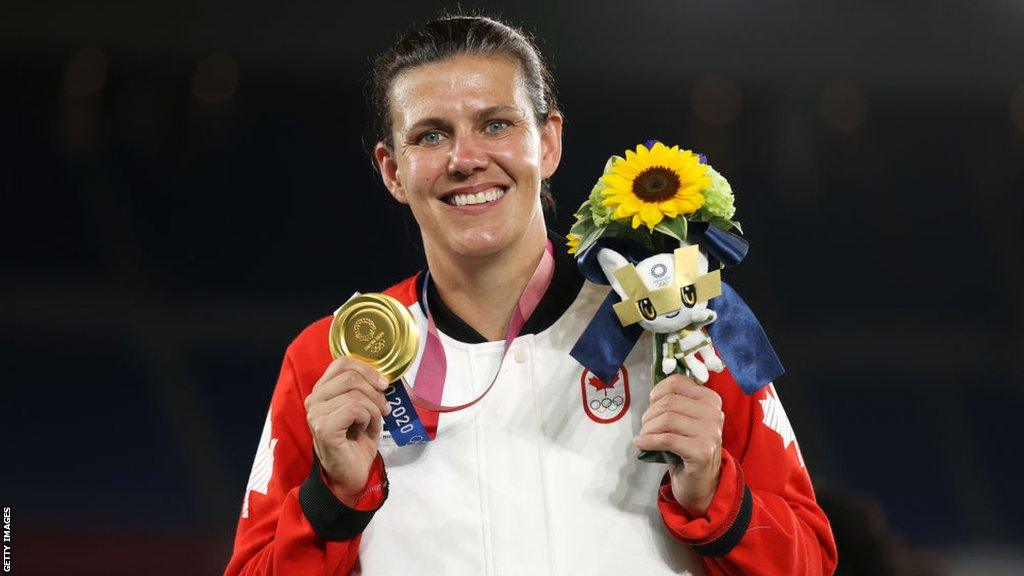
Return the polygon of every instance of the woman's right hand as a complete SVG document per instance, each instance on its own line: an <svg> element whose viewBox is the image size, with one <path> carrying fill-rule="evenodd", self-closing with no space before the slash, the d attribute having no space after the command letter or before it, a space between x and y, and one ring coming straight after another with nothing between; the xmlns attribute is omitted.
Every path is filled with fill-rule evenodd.
<svg viewBox="0 0 1024 576"><path fill-rule="evenodd" d="M312 434L314 450L321 463L321 469L333 493L346 505L353 507L366 486L372 464L376 456L381 435L383 414L390 413L390 408L383 394L389 385L373 367L353 358L339 357L330 364L305 400L308 424Z"/></svg>

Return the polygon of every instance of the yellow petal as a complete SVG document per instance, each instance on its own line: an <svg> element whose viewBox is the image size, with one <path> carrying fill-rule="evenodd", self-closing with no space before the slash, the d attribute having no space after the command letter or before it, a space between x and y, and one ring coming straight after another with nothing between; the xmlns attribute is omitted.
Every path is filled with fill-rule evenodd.
<svg viewBox="0 0 1024 576"><path fill-rule="evenodd" d="M637 213L633 215L632 222L632 228L636 229L639 225L641 222L641 218L639 214L640 213Z"/></svg>
<svg viewBox="0 0 1024 576"><path fill-rule="evenodd" d="M680 212L686 214L693 213L704 204L704 196L698 193L697 194L693 194L677 200L677 204L680 208Z"/></svg>
<svg viewBox="0 0 1024 576"><path fill-rule="evenodd" d="M601 180L606 183L609 187L614 188L620 191L630 191L632 188L632 182L617 173L610 174L602 175Z"/></svg>
<svg viewBox="0 0 1024 576"><path fill-rule="evenodd" d="M624 218L637 213L637 210L633 209L626 205L619 205L616 209L613 215L614 219L619 219Z"/></svg>
<svg viewBox="0 0 1024 576"><path fill-rule="evenodd" d="M639 161L645 163L649 162L650 150L645 146L641 144L637 146L636 150Z"/></svg>
<svg viewBox="0 0 1024 576"><path fill-rule="evenodd" d="M641 167L636 163L621 162L613 172L621 176L630 180L633 180L639 172Z"/></svg>
<svg viewBox="0 0 1024 576"><path fill-rule="evenodd" d="M644 204L641 208L640 214L645 224L647 224L649 228L652 228L660 222L664 217L661 211L653 204Z"/></svg>
<svg viewBox="0 0 1024 576"><path fill-rule="evenodd" d="M681 188L679 192L676 197L683 197L683 198L692 196L695 194L699 193L699 188L697 184L693 182L686 182Z"/></svg>
<svg viewBox="0 0 1024 576"><path fill-rule="evenodd" d="M667 201L661 202L658 206L659 210L667 217L672 218L678 216L678 202L673 199Z"/></svg>
<svg viewBox="0 0 1024 576"><path fill-rule="evenodd" d="M649 155L648 162L648 166L654 167L655 166L667 167L669 163L664 155L657 153L653 152Z"/></svg>

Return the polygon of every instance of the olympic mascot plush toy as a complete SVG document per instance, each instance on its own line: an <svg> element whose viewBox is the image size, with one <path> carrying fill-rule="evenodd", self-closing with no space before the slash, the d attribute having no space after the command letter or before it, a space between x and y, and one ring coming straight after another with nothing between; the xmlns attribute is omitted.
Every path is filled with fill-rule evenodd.
<svg viewBox="0 0 1024 576"><path fill-rule="evenodd" d="M592 282L611 285L612 290L571 351L571 355L602 380L610 381L645 330L653 334L652 376L654 383L675 372L687 374L703 385L713 372L722 372L726 367L737 384L749 395L783 374L782 367L758 321L737 293L721 279L721 269L738 264L745 256L749 244L732 230L742 232L740 224L732 219L735 212L732 189L724 177L707 164L705 157L651 140L607 161L602 176L576 214L576 221L568 235L569 252L575 255L582 274ZM641 453L642 460L661 461L665 454L649 457Z"/></svg>
<svg viewBox="0 0 1024 576"><path fill-rule="evenodd" d="M643 329L655 334L660 343L659 349L661 373L666 376L675 373L682 364L701 385L709 379L709 370L720 373L725 366L717 355L704 327L716 320L717 313L708 307L708 299L720 295L720 283L718 271L708 274L708 258L694 245L686 245L669 254L663 253L648 257L633 266L621 254L610 248L600 248L596 259L621 301L613 307L622 325L627 326L635 322Z"/></svg>

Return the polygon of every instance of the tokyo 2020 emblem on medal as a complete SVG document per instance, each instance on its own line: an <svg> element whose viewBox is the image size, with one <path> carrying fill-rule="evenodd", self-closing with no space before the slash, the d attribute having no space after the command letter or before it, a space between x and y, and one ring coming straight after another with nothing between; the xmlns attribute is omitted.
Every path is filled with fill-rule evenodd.
<svg viewBox="0 0 1024 576"><path fill-rule="evenodd" d="M390 383L399 380L415 359L419 343L419 329L409 310L396 299L385 294L368 293L353 297L336 311L329 331L329 341L332 357L350 356L374 366Z"/></svg>

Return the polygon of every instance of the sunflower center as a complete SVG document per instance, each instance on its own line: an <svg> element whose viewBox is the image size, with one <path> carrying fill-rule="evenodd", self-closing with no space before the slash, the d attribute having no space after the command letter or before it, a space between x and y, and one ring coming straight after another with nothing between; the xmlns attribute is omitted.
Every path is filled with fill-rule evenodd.
<svg viewBox="0 0 1024 576"><path fill-rule="evenodd" d="M646 202L661 202L673 198L679 189L681 183L677 174L668 168L657 166L646 169L634 179L632 191L638 198Z"/></svg>

